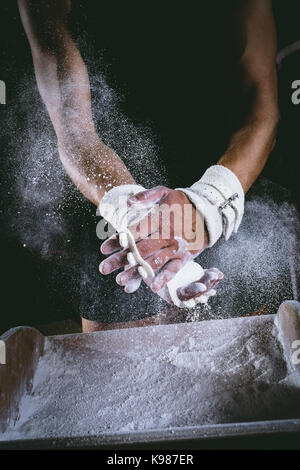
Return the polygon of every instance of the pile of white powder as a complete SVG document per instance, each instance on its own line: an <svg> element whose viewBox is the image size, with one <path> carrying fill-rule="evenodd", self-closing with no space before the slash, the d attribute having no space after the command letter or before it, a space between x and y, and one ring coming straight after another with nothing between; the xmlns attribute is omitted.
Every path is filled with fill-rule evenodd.
<svg viewBox="0 0 300 470"><path fill-rule="evenodd" d="M300 389L289 385L287 368L277 336L273 331L273 316L210 321L205 322L109 331L84 335L70 335L47 338L44 356L40 360L34 377L32 391L21 400L19 418L0 439L10 439L97 435L188 426L300 417Z"/></svg>

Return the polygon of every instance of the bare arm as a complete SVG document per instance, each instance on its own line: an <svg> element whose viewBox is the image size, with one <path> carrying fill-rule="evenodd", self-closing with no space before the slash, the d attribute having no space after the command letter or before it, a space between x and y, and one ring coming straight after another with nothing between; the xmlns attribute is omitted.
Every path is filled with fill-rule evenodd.
<svg viewBox="0 0 300 470"><path fill-rule="evenodd" d="M96 132L92 116L89 80L86 68L79 52L68 31L68 18L71 6L70 0L18 0L18 4L21 18L31 49L37 82L40 93L48 111L57 136L60 158L68 174L79 189L89 200L98 205L105 192L115 186L123 184L134 183L132 176L115 152L103 143Z"/></svg>
<svg viewBox="0 0 300 470"><path fill-rule="evenodd" d="M237 65L235 94L233 105L235 119L238 124L235 128L227 150L218 163L232 170L238 177L245 192L249 189L261 172L274 145L276 129L278 118L277 94L276 57L276 33L272 10L272 0L244 0L237 2L236 23L236 37L237 47L242 48L240 58Z"/></svg>

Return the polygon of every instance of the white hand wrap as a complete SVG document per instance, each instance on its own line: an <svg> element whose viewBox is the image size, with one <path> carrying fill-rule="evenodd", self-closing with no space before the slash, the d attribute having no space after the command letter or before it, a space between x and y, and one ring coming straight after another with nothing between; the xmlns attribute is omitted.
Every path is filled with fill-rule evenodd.
<svg viewBox="0 0 300 470"><path fill-rule="evenodd" d="M220 165L214 165L207 169L201 179L189 188L175 188L186 194L202 216L204 220L209 236L209 247L213 246L221 236L223 234L227 241L232 233L237 231L242 219L244 211L244 192L239 180L228 168Z"/></svg>
<svg viewBox="0 0 300 470"><path fill-rule="evenodd" d="M99 210L102 217L113 226L114 229L119 232L126 231L129 226L139 222L149 211L148 209L140 211L135 208L128 207L127 202L129 197L145 190L143 186L131 184L126 185L122 185L115 187L108 191L102 199L99 206Z"/></svg>

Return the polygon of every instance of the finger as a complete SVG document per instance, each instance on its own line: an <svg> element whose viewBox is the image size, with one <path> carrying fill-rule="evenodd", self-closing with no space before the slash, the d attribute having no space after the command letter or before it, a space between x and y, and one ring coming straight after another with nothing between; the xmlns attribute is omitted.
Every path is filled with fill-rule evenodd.
<svg viewBox="0 0 300 470"><path fill-rule="evenodd" d="M102 244L100 249L102 254L107 255L114 253L114 252L122 249L122 247L120 244L119 238L119 234L115 234L113 235L105 241Z"/></svg>
<svg viewBox="0 0 300 470"><path fill-rule="evenodd" d="M129 256L134 259L130 251L130 249L126 249L113 254L106 259L101 263L99 268L101 273L105 275L109 274L115 271L124 267L130 262ZM167 240L155 239L156 240L149 239L139 241L137 244L137 248L142 258L146 260L150 256L154 253L163 248L165 245L171 243Z"/></svg>
<svg viewBox="0 0 300 470"><path fill-rule="evenodd" d="M168 190L169 189L163 186L158 186L147 190L143 191L136 194L128 198L128 206L136 205L140 205L143 207L149 207L157 203L167 194Z"/></svg>
<svg viewBox="0 0 300 470"><path fill-rule="evenodd" d="M206 269L204 274L200 281L201 282L206 285L207 289L208 290L212 289L224 276L222 272L216 268L209 268L211 269Z"/></svg>
<svg viewBox="0 0 300 470"><path fill-rule="evenodd" d="M100 263L99 270L101 274L106 275L111 273L121 268L126 266L128 263L127 257L129 250L123 250L119 252L110 256L106 259Z"/></svg>
<svg viewBox="0 0 300 470"><path fill-rule="evenodd" d="M124 291L129 294L135 292L140 287L142 280L142 278L140 278L138 279L132 280L125 285Z"/></svg>
<svg viewBox="0 0 300 470"><path fill-rule="evenodd" d="M183 257L181 258L177 258L170 261L163 267L151 282L150 287L154 293L159 291L171 280L184 265L187 261L187 258Z"/></svg>
<svg viewBox="0 0 300 470"><path fill-rule="evenodd" d="M167 263L174 258L174 243L170 245L157 251L150 256L146 258L144 258L154 271L157 271L163 267ZM128 269L117 275L116 280L119 285L126 285L132 281L140 278L140 275L138 271L138 266L134 266Z"/></svg>
<svg viewBox="0 0 300 470"><path fill-rule="evenodd" d="M178 298L182 301L190 300L190 299L204 295L208 297L215 294L213 287L215 287L219 281L223 278L223 273L215 268L207 269L204 274L200 280L192 283L185 287L177 289L177 294Z"/></svg>
<svg viewBox="0 0 300 470"><path fill-rule="evenodd" d="M143 280L142 279L138 271L138 266L134 266L127 269L123 271L116 276L116 282L121 286L125 286L131 282L139 280Z"/></svg>
<svg viewBox="0 0 300 470"><path fill-rule="evenodd" d="M194 282L183 288L178 288L177 290L177 294L178 298L182 301L186 301L204 294L206 291L207 293L207 287L204 283L200 282Z"/></svg>

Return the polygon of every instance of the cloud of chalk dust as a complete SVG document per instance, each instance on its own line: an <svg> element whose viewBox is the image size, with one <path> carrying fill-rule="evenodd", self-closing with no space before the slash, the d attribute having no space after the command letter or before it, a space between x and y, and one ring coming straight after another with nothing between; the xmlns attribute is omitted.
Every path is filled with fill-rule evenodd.
<svg viewBox="0 0 300 470"><path fill-rule="evenodd" d="M59 159L56 137L47 112L39 94L32 70L19 81L18 90L13 102L7 106L5 124L0 132L4 134L8 142L6 156L9 162L9 177L11 181L8 198L9 202L8 215L13 234L25 248L38 252L44 258L55 256L67 249L70 239L72 219L83 220L82 213L90 213L92 217L95 211L74 186L66 174ZM79 49L85 51L84 60L88 69L92 98L93 117L101 139L115 150L125 162L138 182L148 187L164 183L164 170L158 160L158 149L150 125L138 125L130 121L122 112L120 106L123 98L107 84L104 71L105 67L101 58L95 60L94 53L85 38L78 40Z"/></svg>
<svg viewBox="0 0 300 470"><path fill-rule="evenodd" d="M0 132L1 138L5 140L5 145L2 149L7 164L5 177L2 182L5 187L6 218L8 218L10 227L10 236L17 239L23 246L39 252L41 256L47 257L54 248L55 240L64 235L64 223L61 212L66 184L63 170L58 159L56 147L56 139L49 119L39 96L33 74L29 74L20 78L16 92L12 100L7 103L5 113Z"/></svg>

